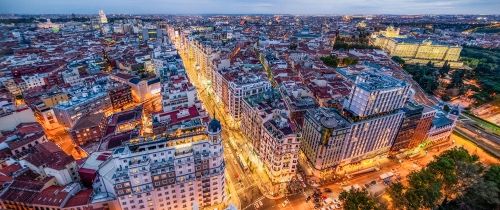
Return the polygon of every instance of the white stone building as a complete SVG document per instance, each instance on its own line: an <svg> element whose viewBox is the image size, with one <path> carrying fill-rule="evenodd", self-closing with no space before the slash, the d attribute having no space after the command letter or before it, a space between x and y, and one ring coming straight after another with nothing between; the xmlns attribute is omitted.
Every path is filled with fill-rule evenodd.
<svg viewBox="0 0 500 210"><path fill-rule="evenodd" d="M116 196L123 210L144 209L192 209L196 206L207 207L219 204L226 199L225 188L223 149L220 136L221 128L219 121L211 120L207 127L201 126L194 130L182 131L183 135L158 136L150 139L136 139L122 147L115 149L109 161L102 164L98 171L99 175L99 182L93 184L101 191L106 191Z"/></svg>

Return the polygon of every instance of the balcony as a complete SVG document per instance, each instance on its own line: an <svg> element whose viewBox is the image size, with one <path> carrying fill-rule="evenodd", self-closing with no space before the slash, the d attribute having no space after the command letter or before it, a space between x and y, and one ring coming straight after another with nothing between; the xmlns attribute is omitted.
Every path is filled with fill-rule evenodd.
<svg viewBox="0 0 500 210"><path fill-rule="evenodd" d="M130 161L129 162L130 169L131 168L145 166L149 165L150 161L150 159L148 158L144 159L134 159Z"/></svg>

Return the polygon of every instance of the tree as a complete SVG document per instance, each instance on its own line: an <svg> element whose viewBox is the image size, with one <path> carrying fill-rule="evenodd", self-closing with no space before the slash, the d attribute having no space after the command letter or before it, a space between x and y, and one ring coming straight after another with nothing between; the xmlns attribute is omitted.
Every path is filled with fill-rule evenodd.
<svg viewBox="0 0 500 210"><path fill-rule="evenodd" d="M391 59L397 63L401 65L405 64L405 60L398 56L393 56Z"/></svg>
<svg viewBox="0 0 500 210"><path fill-rule="evenodd" d="M388 192L391 198L392 198L393 204L396 209L402 209L407 206L408 206L408 202L405 196L404 197L404 193L406 190L405 186L399 182L392 184L389 188Z"/></svg>
<svg viewBox="0 0 500 210"><path fill-rule="evenodd" d="M462 191L469 187L471 183L478 178L480 173L482 172L483 168L478 161L478 157L474 155L470 155L466 149L461 147L459 148L455 148L447 151L438 156L435 160L428 164L427 168L432 171L436 175L438 179L443 185L446 196L454 195L458 192Z"/></svg>
<svg viewBox="0 0 500 210"><path fill-rule="evenodd" d="M444 203L440 207L440 209L448 210L449 209L476 209L480 210L497 209L500 207L500 165L494 165L482 176L470 187L466 191L466 192L454 200Z"/></svg>
<svg viewBox="0 0 500 210"><path fill-rule="evenodd" d="M463 86L463 79L465 74L464 70L457 70L453 72L451 76L452 80L450 84L451 88L459 88Z"/></svg>
<svg viewBox="0 0 500 210"><path fill-rule="evenodd" d="M432 208L432 207L436 206L438 202L442 195L441 190L442 185L439 181L434 173L427 169L424 169L420 171L413 173L409 175L409 187L405 195L405 196L408 201L408 209Z"/></svg>
<svg viewBox="0 0 500 210"><path fill-rule="evenodd" d="M445 62L441 68L440 67L439 72L441 76L445 76L447 73L448 75L448 73L450 69L450 65L447 60L446 62L445 60Z"/></svg>
<svg viewBox="0 0 500 210"><path fill-rule="evenodd" d="M447 114L450 110L450 108L446 103L443 107L443 112L444 110Z"/></svg>
<svg viewBox="0 0 500 210"><path fill-rule="evenodd" d="M428 67L434 67L434 65L431 61L427 61L429 62L425 65Z"/></svg>
<svg viewBox="0 0 500 210"><path fill-rule="evenodd" d="M343 203L343 208L347 210L375 210L382 209L382 207L380 203L375 200L372 196L370 196L366 190L350 189L352 190L341 192L339 198Z"/></svg>
<svg viewBox="0 0 500 210"><path fill-rule="evenodd" d="M342 59L342 64L347 65L345 66L354 65L358 63L358 60L355 58L350 57L346 57Z"/></svg>
<svg viewBox="0 0 500 210"><path fill-rule="evenodd" d="M325 56L320 58L320 60L322 60L325 65L336 68L338 65L338 61L336 57L331 55L329 56Z"/></svg>

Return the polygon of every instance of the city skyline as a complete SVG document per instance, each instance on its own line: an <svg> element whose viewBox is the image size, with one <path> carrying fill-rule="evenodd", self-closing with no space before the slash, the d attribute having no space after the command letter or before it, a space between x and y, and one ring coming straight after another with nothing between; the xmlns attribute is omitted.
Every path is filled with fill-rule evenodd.
<svg viewBox="0 0 500 210"><path fill-rule="evenodd" d="M205 210L376 209L496 209L500 206L500 188L496 188L500 174L500 80L496 79L500 73L500 15L409 15L411 11L432 13L493 11L497 3L492 1L450 0L389 0L385 2L370 0L335 1L275 0L203 0L169 1L165 0L49 1L20 0L15 2L0 1L0 209L117 210ZM390 10L406 15L371 15L366 13L385 13ZM40 13L45 12L53 14L14 15L20 12ZM362 14L338 15L349 12Z"/></svg>
<svg viewBox="0 0 500 210"><path fill-rule="evenodd" d="M0 4L4 5L0 9L0 14L95 14L96 10L103 9L110 14L285 14L308 15L333 15L356 14L407 14L411 15L426 14L486 14L491 15L499 14L496 8L500 8L500 2L492 0L483 0L479 1L469 0L443 0L433 1L427 0L421 1L411 0L395 1L397 0L381 1L365 0L343 1L336 1L320 0L313 3L303 0L293 0L289 1L279 0L265 1L259 0L255 1L243 0L232 1L228 0L205 0L201 1L187 0L182 2L167 0L152 0L140 1L130 0L120 1L116 0L104 1L68 1L54 0L41 2L32 0L8 1L2 0Z"/></svg>

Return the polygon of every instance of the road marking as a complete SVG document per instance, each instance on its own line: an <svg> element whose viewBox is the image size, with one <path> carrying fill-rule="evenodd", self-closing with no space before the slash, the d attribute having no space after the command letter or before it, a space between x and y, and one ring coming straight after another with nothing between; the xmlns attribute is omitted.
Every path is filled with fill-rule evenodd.
<svg viewBox="0 0 500 210"><path fill-rule="evenodd" d="M263 206L263 203L261 201L266 197L262 196L258 198L255 200L255 201L244 208L242 209L246 209L253 205L254 206L256 205L254 204L258 204L262 206Z"/></svg>
<svg viewBox="0 0 500 210"><path fill-rule="evenodd" d="M243 190L247 190L247 189L252 187L256 185L255 184L254 182L253 184L248 186L244 188L240 188L238 191L238 193L241 193L239 192Z"/></svg>

